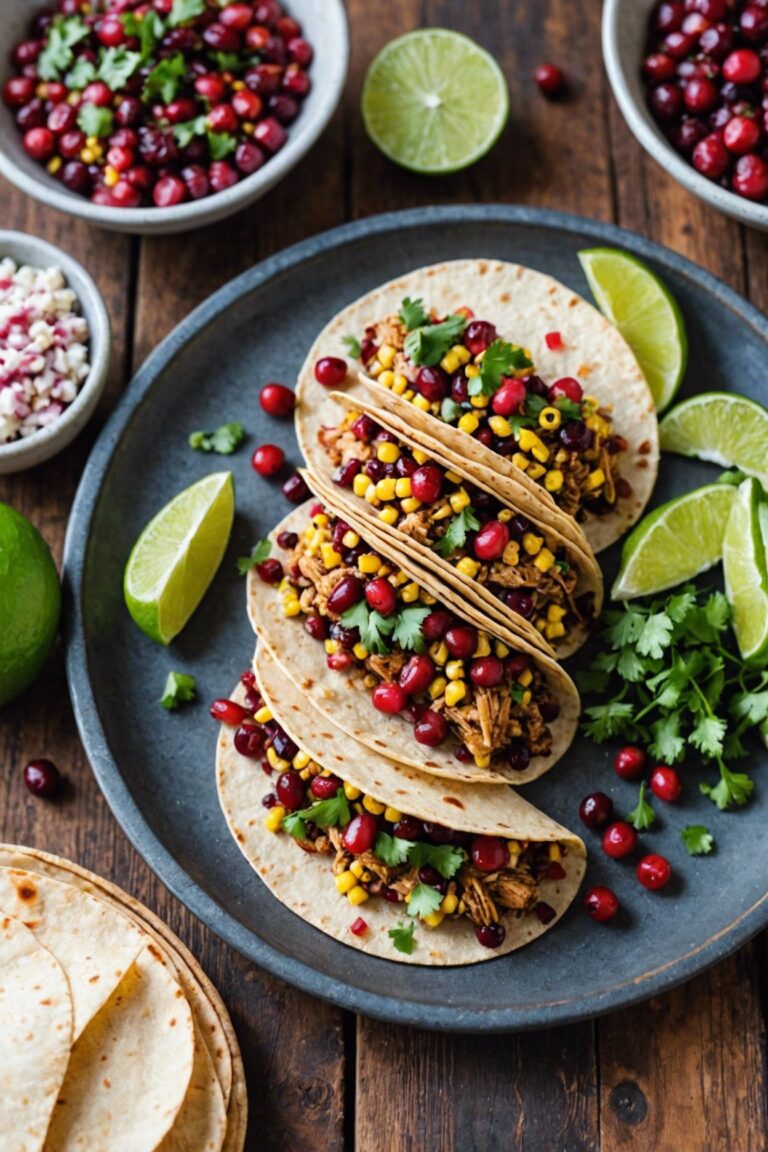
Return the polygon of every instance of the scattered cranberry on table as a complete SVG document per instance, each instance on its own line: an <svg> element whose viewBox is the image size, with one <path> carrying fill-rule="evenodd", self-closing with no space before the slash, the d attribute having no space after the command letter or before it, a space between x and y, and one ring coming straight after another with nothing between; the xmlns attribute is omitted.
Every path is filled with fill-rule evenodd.
<svg viewBox="0 0 768 1152"><path fill-rule="evenodd" d="M628 745L619 750L614 759L614 770L619 777L625 780L635 780L644 774L646 763L646 757L642 750L634 746Z"/></svg>
<svg viewBox="0 0 768 1152"><path fill-rule="evenodd" d="M265 444L256 448L252 455L251 462L253 469L260 475L267 478L274 477L281 469L285 461L285 453L281 447L270 444Z"/></svg>
<svg viewBox="0 0 768 1152"><path fill-rule="evenodd" d="M536 84L543 95L549 99L553 100L563 97L568 89L568 81L562 70L552 63L543 63L535 68L533 76Z"/></svg>
<svg viewBox="0 0 768 1152"><path fill-rule="evenodd" d="M602 843L602 848L606 855L615 859L620 859L630 854L635 848L638 837L635 828L625 821L618 821L608 826L603 834Z"/></svg>
<svg viewBox="0 0 768 1152"><path fill-rule="evenodd" d="M608 795L602 792L594 792L586 796L582 801L579 808L579 816L583 823L591 829L596 830L607 826L613 817L613 801Z"/></svg>
<svg viewBox="0 0 768 1152"><path fill-rule="evenodd" d="M275 0L226 3L204 0L201 11L179 20L167 0L105 0L97 13L87 0L59 0L57 6L37 14L30 24L29 38L18 42L11 56L18 74L7 78L2 88L3 102L13 112L25 152L71 191L104 206L169 208L223 191L260 169L287 141L286 127L295 120L311 85L307 70L313 58L312 46L301 36L301 27Z"/></svg>
<svg viewBox="0 0 768 1152"><path fill-rule="evenodd" d="M673 768L661 765L654 769L650 779L650 787L655 796L668 803L674 803L682 793L682 782L678 772Z"/></svg>
<svg viewBox="0 0 768 1152"><path fill-rule="evenodd" d="M592 919L599 923L606 923L615 917L620 907L618 899L611 889L604 886L595 886L587 891L584 898L583 905L586 912Z"/></svg>
<svg viewBox="0 0 768 1152"><path fill-rule="evenodd" d="M278 418L283 418L291 415L295 406L295 394L291 389L279 383L268 383L260 390L259 401L261 407L268 415Z"/></svg>
<svg viewBox="0 0 768 1152"><path fill-rule="evenodd" d="M666 858L657 854L650 854L643 857L637 865L637 878L644 887L650 890L658 890L666 886L672 875L672 868Z"/></svg>
<svg viewBox="0 0 768 1152"><path fill-rule="evenodd" d="M54 798L59 792L61 785L61 775L58 769L51 760L44 758L38 758L28 762L23 771L24 782L28 790L35 796L46 799Z"/></svg>

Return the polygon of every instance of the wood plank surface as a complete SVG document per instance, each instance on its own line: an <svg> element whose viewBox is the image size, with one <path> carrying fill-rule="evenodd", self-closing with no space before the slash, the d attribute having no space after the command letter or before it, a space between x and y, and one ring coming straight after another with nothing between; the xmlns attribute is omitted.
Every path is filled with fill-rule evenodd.
<svg viewBox="0 0 768 1152"><path fill-rule="evenodd" d="M57 651L41 681L1 715L0 837L58 852L105 873L156 910L186 941L220 989L233 1015L248 1070L251 1112L248 1152L508 1152L766 1152L768 1141L764 1018L759 983L763 941L667 996L588 1025L508 1037L450 1037L350 1017L269 977L226 947L173 899L134 853L106 807L85 760L69 706L61 652ZM238 216L190 236L138 240L96 230L39 207L0 183L1 225L37 233L68 249L94 274L106 298L114 326L114 352L109 384L98 417L73 446L50 463L18 477L0 478L0 497L33 518L60 559L69 506L90 446L106 413L139 364L176 323L212 291L263 256L347 219L422 204L491 201L529 203L614 221L672 246L768 309L768 237L746 232L704 207L672 182L635 144L610 96L600 60L600 4L573 5L570 1L392 0L385 5L348 0L353 49L347 95L328 132L281 187ZM424 24L457 28L483 43L500 61L511 86L511 123L493 152L468 172L440 182L408 173L387 162L367 140L358 110L364 70L379 47L394 36ZM66 794L56 805L35 801L24 791L20 770L28 757L49 754L69 778ZM571 98L556 105L542 100L530 82L531 68L544 58L564 65L574 83Z"/></svg>

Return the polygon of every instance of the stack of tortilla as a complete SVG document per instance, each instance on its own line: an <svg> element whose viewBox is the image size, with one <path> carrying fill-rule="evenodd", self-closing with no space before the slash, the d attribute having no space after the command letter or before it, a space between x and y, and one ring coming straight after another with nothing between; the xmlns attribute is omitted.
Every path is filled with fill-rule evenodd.
<svg viewBox="0 0 768 1152"><path fill-rule="evenodd" d="M245 1078L237 1042L226 1009L214 988L181 942L147 909L112 884L66 860L20 846L0 844L0 1145L12 1152L242 1152L247 1116Z"/></svg>

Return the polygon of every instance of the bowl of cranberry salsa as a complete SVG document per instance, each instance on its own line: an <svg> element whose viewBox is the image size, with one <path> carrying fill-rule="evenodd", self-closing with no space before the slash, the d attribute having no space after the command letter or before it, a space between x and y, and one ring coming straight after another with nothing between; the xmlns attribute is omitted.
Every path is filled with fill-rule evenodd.
<svg viewBox="0 0 768 1152"><path fill-rule="evenodd" d="M649 154L691 192L726 215L753 227L768 231L768 0L606 0L603 11L603 55L613 92L630 129Z"/></svg>
<svg viewBox="0 0 768 1152"><path fill-rule="evenodd" d="M105 0L4 0L0 37L0 172L26 193L59 210L114 230L145 234L184 231L220 220L263 196L299 162L326 127L340 99L348 67L348 32L343 0Z"/></svg>

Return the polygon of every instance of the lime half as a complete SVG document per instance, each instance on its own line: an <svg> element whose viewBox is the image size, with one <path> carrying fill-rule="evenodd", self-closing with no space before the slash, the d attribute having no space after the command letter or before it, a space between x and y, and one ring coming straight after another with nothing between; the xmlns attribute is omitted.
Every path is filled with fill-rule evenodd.
<svg viewBox="0 0 768 1152"><path fill-rule="evenodd" d="M167 645L181 631L200 602L221 563L229 538L234 517L234 489L231 472L210 474L180 493L153 518L141 534L131 553L124 573L124 591L127 608L137 625L153 640Z"/></svg>
<svg viewBox="0 0 768 1152"><path fill-rule="evenodd" d="M605 316L617 327L633 350L648 382L657 411L662 411L670 404L679 388L687 364L687 340L683 316L676 301L659 277L638 258L620 250L608 248L581 250L578 256L596 303Z"/></svg>
<svg viewBox="0 0 768 1152"><path fill-rule="evenodd" d="M697 395L677 405L660 423L660 442L662 450L700 458L727 467L736 467L747 474L755 476L768 488L768 410L758 403L743 396L725 393L712 392Z"/></svg>
<svg viewBox="0 0 768 1152"><path fill-rule="evenodd" d="M663 591L691 579L721 560L724 534L737 489L726 484L713 484L692 491L663 505L644 518L629 535L623 547L621 568L611 593L613 599L630 599Z"/></svg>
<svg viewBox="0 0 768 1152"><path fill-rule="evenodd" d="M732 607L734 628L740 652L744 660L752 664L763 664L768 657L768 569L766 565L766 552L760 525L760 485L752 477L737 488L723 542L723 562L726 594Z"/></svg>
<svg viewBox="0 0 768 1152"><path fill-rule="evenodd" d="M388 43L373 60L365 77L361 105L366 129L373 142L387 157L409 170L427 174L446 174L465 168L486 154L498 138L508 118L509 98L505 77L493 57L468 37L447 29L424 29L407 34Z"/></svg>
<svg viewBox="0 0 768 1152"><path fill-rule="evenodd" d="M0 705L18 695L36 679L46 661L57 633L61 600L58 574L48 546L32 523L7 504L0 503Z"/></svg>

